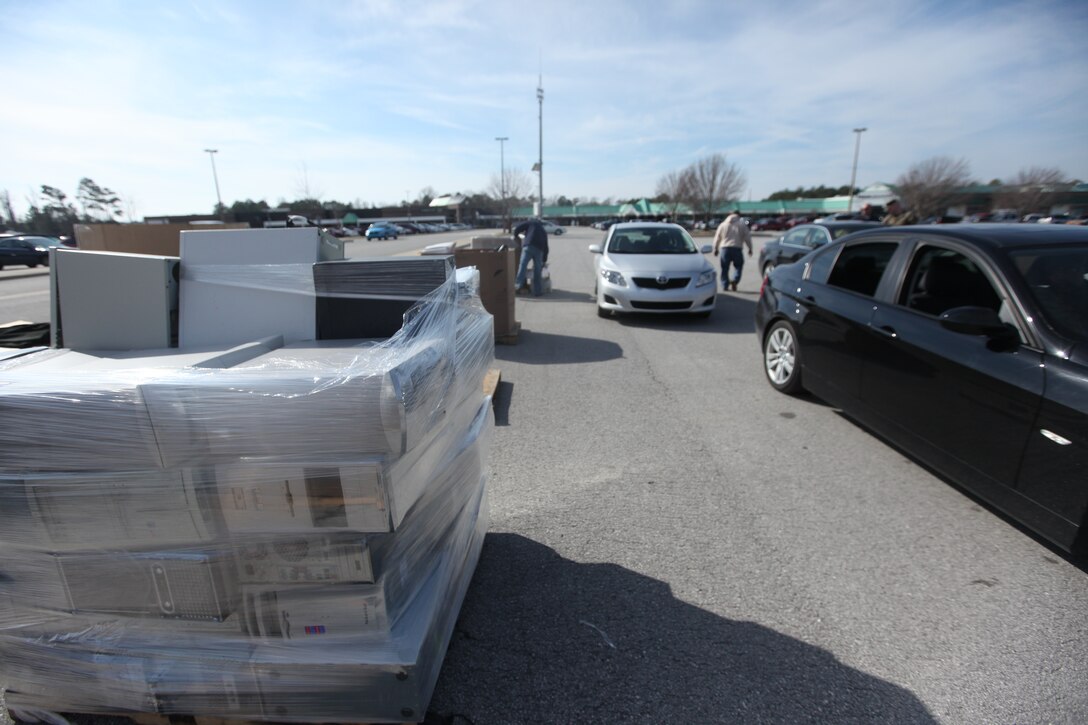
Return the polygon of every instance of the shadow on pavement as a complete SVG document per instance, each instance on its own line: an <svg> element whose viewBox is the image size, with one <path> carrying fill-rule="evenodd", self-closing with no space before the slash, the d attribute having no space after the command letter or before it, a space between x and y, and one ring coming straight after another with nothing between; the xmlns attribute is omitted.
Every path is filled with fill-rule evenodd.
<svg viewBox="0 0 1088 725"><path fill-rule="evenodd" d="M613 564L581 564L565 559L546 546L516 534L489 534L445 661L431 705L431 714L437 721L486 723L666 723L831 722L936 723L922 703L907 690L843 664L828 652L755 623L725 619L674 598L668 585Z"/></svg>
<svg viewBox="0 0 1088 725"><path fill-rule="evenodd" d="M623 357L623 349L616 343L598 339L533 331L522 328L518 336L518 342L514 345L495 345L495 359L530 364L552 364L600 362Z"/></svg>

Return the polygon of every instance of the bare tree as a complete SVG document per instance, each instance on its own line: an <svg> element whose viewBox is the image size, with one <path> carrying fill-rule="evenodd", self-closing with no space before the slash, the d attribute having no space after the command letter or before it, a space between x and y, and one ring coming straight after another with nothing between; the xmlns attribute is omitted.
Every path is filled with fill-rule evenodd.
<svg viewBox="0 0 1088 725"><path fill-rule="evenodd" d="M6 216L6 223L12 226L17 224L15 213L11 202L10 193L5 189L0 192L0 209Z"/></svg>
<svg viewBox="0 0 1088 725"><path fill-rule="evenodd" d="M670 218L675 221L678 216L679 207L692 196L689 188L692 184L690 169L678 171L671 171L663 175L658 181L656 192L658 196L663 198L670 210Z"/></svg>
<svg viewBox="0 0 1088 725"><path fill-rule="evenodd" d="M1068 183L1065 174L1057 168L1031 167L1017 172L1015 177L1003 184L1001 192L995 195L995 199L1001 208L1016 209L1020 215L1037 212L1048 213L1054 202L1056 192Z"/></svg>
<svg viewBox="0 0 1088 725"><path fill-rule="evenodd" d="M515 204L523 201L525 196L532 188L532 180L529 174L522 169L505 169L505 178L500 178L499 174L492 174L489 185L484 191L487 195L498 201L503 218L504 228L511 229L511 207Z"/></svg>
<svg viewBox="0 0 1088 725"><path fill-rule="evenodd" d="M899 177L896 183L897 192L907 208L912 209L920 219L932 215L943 215L959 190L970 183L969 164L964 160L940 156L931 158L915 164Z"/></svg>
<svg viewBox="0 0 1088 725"><path fill-rule="evenodd" d="M736 199L746 186L747 182L745 174L734 164L728 162L724 154L716 153L694 162L681 173L686 177L685 187L693 209L703 214L705 219L709 219L712 214L725 202Z"/></svg>

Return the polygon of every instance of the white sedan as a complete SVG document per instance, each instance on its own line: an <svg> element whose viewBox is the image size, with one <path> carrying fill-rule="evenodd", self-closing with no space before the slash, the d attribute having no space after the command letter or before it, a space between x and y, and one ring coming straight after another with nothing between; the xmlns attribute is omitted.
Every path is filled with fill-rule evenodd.
<svg viewBox="0 0 1088 725"><path fill-rule="evenodd" d="M589 245L589 251L597 255L595 293L599 316L606 317L615 312L673 313L690 314L708 317L714 309L717 293L717 271L704 255L711 252L711 244L700 248L686 231L678 225L661 223L618 223L609 228L603 244Z"/></svg>

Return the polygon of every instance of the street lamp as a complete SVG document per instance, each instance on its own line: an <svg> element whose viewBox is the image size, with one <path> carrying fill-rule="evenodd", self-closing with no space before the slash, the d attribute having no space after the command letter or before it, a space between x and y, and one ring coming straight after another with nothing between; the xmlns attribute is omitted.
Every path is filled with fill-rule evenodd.
<svg viewBox="0 0 1088 725"><path fill-rule="evenodd" d="M868 129L864 127L854 128L853 131L856 135L855 153L853 162L847 213L852 212L852 205L855 187L857 166L860 144L861 134Z"/></svg>
<svg viewBox="0 0 1088 725"><path fill-rule="evenodd" d="M217 205L216 210L218 214L223 215L223 208L217 176L216 168L213 155L217 153L217 149L204 149L205 152L209 154L210 159L213 172L213 179L215 184L217 199Z"/></svg>

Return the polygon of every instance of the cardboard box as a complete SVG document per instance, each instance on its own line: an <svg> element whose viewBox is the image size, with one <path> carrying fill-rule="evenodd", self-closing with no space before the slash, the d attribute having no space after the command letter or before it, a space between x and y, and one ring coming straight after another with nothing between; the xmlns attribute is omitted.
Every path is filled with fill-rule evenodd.
<svg viewBox="0 0 1088 725"><path fill-rule="evenodd" d="M180 257L180 234L182 230L233 229L247 229L249 225L242 223L217 225L165 224L76 224L74 230L78 247L83 250L120 252Z"/></svg>
<svg viewBox="0 0 1088 725"><path fill-rule="evenodd" d="M483 306L494 318L494 329L496 337L511 335L515 330L515 280L517 269L516 254L510 239L503 237L475 237L466 248L458 247L454 254L456 266L460 268L474 266L480 271L480 296Z"/></svg>

